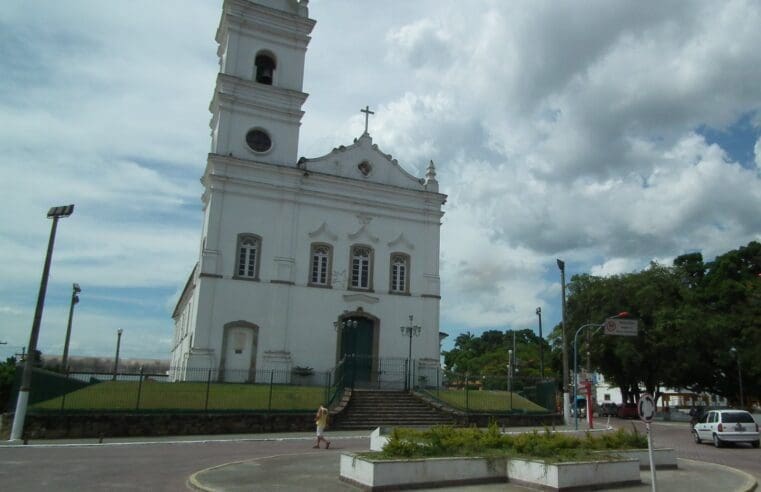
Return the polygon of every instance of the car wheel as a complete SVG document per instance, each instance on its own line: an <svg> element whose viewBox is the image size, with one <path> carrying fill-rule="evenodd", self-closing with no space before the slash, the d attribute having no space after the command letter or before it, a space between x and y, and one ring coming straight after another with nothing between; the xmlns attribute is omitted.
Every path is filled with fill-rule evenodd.
<svg viewBox="0 0 761 492"><path fill-rule="evenodd" d="M722 441L719 438L715 433L713 436L713 442L715 447L717 448L721 448L723 445Z"/></svg>
<svg viewBox="0 0 761 492"><path fill-rule="evenodd" d="M758 439L757 441L754 441L751 443L753 448L759 448L759 447L761 443Z"/></svg>
<svg viewBox="0 0 761 492"><path fill-rule="evenodd" d="M702 442L701 438L699 436L697 431L693 429L692 434L693 432L693 437L696 444L701 444Z"/></svg>

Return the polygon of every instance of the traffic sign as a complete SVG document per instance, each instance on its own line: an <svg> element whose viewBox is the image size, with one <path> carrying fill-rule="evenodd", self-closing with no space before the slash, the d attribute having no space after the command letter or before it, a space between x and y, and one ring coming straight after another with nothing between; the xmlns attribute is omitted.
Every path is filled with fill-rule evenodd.
<svg viewBox="0 0 761 492"><path fill-rule="evenodd" d="M638 323L636 319L608 318L604 324L604 334L608 335L637 336L638 332Z"/></svg>
<svg viewBox="0 0 761 492"><path fill-rule="evenodd" d="M655 403L651 395L647 394L643 394L640 398L637 405L639 418L646 423L650 423L653 419L655 415L656 411Z"/></svg>

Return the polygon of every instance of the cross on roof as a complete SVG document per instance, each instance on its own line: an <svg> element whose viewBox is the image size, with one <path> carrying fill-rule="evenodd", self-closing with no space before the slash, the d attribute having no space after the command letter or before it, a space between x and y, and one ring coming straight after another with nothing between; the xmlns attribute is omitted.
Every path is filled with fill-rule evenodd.
<svg viewBox="0 0 761 492"><path fill-rule="evenodd" d="M376 114L374 112L369 110L369 106L364 107L366 108L359 110L364 113L365 113L365 125L364 134L368 134L368 127L369 115L374 114Z"/></svg>

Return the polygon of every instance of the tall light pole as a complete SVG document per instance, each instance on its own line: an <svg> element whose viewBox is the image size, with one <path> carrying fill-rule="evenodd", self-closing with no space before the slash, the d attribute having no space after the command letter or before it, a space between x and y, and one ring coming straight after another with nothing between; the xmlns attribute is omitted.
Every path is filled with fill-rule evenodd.
<svg viewBox="0 0 761 492"><path fill-rule="evenodd" d="M538 317L540 345L539 344L540 356L540 371L541 376L542 380L544 377L543 354L543 345L542 326L541 307L536 307L536 313Z"/></svg>
<svg viewBox="0 0 761 492"><path fill-rule="evenodd" d="M413 315L409 315L409 326L400 326L401 335L409 337L409 347L408 351L406 383L407 389L412 389L412 381L410 380L411 374L411 367L412 363L411 356L411 352L412 340L413 336L420 336L422 328L418 325L413 325Z"/></svg>
<svg viewBox="0 0 761 492"><path fill-rule="evenodd" d="M508 350L508 363L507 367L508 371L508 391L510 398L510 410L513 410L512 384L512 380L514 367L513 360L513 350Z"/></svg>
<svg viewBox="0 0 761 492"><path fill-rule="evenodd" d="M740 361L739 354L735 347L730 347L730 351L736 359L738 370L739 393L740 399L740 407L744 409L744 399L742 377L741 365Z"/></svg>
<svg viewBox="0 0 761 492"><path fill-rule="evenodd" d="M79 297L78 294L82 292L79 284L73 282L71 300L64 346L61 367L66 372L68 361L68 354L72 323L74 307L79 301Z"/></svg>
<svg viewBox="0 0 761 492"><path fill-rule="evenodd" d="M11 432L10 441L18 441L22 437L31 386L33 355L36 351L50 268L58 220L69 216L73 213L74 205L53 207L48 210L47 217L53 220L46 255L37 301L28 347L29 355L25 359L21 385L18 395L15 413Z"/></svg>
<svg viewBox="0 0 761 492"><path fill-rule="evenodd" d="M115 381L117 377L117 373L119 357L120 347L120 342L123 331L121 328L117 330L117 339L115 359L114 363L113 372L113 378L111 378Z"/></svg>
<svg viewBox="0 0 761 492"><path fill-rule="evenodd" d="M570 413L569 376L568 353L568 346L566 332L566 306L565 283L565 262L557 258L556 262L561 274L562 315L562 347L563 379L563 411L565 423L568 423L571 417Z"/></svg>

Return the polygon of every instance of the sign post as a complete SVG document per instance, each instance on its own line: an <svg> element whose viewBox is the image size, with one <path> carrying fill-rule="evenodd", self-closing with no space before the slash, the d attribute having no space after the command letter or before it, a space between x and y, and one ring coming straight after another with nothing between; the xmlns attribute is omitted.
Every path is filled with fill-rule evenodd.
<svg viewBox="0 0 761 492"><path fill-rule="evenodd" d="M656 410L655 403L651 395L645 393L640 398L637 405L639 418L646 424L648 443L648 451L651 474L651 488L652 492L656 492L657 488L656 483L656 469L654 464L651 422L655 416Z"/></svg>
<svg viewBox="0 0 761 492"><path fill-rule="evenodd" d="M632 336L638 336L638 322L636 319L616 318L608 318L604 324L604 334L607 335Z"/></svg>

